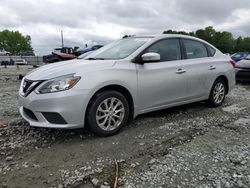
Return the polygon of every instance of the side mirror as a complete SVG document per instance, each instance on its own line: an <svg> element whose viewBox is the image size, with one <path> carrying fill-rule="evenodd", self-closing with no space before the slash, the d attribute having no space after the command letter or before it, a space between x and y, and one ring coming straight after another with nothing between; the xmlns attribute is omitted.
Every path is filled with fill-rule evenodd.
<svg viewBox="0 0 250 188"><path fill-rule="evenodd" d="M141 56L142 60L142 62L159 62L160 60L160 54L152 52L148 52L150 53L146 53Z"/></svg>

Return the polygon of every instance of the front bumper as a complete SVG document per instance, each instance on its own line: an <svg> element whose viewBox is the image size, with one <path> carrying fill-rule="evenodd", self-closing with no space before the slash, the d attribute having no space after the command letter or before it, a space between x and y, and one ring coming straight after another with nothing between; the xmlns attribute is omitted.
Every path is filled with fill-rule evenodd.
<svg viewBox="0 0 250 188"><path fill-rule="evenodd" d="M34 92L30 93L26 98L19 93L19 111L23 118L28 121L31 126L39 127L52 128L65 128L67 129L84 127L85 112L87 108L88 102L89 101L88 96L89 90L75 90L73 89L69 90L55 93L43 94L37 94Z"/></svg>

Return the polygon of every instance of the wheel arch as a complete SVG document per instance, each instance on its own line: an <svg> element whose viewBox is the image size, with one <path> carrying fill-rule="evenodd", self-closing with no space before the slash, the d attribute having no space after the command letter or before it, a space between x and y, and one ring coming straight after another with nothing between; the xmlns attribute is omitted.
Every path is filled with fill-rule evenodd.
<svg viewBox="0 0 250 188"><path fill-rule="evenodd" d="M93 94L88 103L86 111L87 112L90 106L91 102L95 96L99 93L104 91L108 91L112 90L120 93L127 99L129 106L129 119L133 119L134 117L134 100L131 93L126 87L116 84L110 84L112 85L107 85L100 88ZM86 121L86 115L85 117L85 123Z"/></svg>

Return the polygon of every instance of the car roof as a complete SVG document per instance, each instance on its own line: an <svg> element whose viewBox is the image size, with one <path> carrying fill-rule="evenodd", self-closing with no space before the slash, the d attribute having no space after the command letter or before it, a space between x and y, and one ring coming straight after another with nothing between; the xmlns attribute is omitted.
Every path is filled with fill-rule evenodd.
<svg viewBox="0 0 250 188"><path fill-rule="evenodd" d="M151 35L135 35L130 37L141 38L154 38L158 39L163 38L184 38L199 39L197 38L192 36L180 34L155 34Z"/></svg>
<svg viewBox="0 0 250 188"><path fill-rule="evenodd" d="M209 43L199 38L187 35L179 34L154 34L152 35L140 35L136 36L136 35L131 36L131 37L138 38L153 38L154 41L167 38L183 38L187 39L196 40L207 44L208 45L214 47L212 48L216 48Z"/></svg>

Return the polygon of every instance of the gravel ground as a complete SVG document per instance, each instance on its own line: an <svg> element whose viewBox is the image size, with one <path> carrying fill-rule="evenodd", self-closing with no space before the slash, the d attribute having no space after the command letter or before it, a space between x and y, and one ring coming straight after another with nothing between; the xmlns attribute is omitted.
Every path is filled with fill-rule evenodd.
<svg viewBox="0 0 250 188"><path fill-rule="evenodd" d="M209 108L203 103L197 103L155 112L143 115L128 123L118 135L106 138L100 138L83 129L73 130L60 130L36 128L31 127L19 116L17 108L17 94L19 85L18 74L23 74L33 69L28 66L22 66L18 72L13 66L6 69L0 67L0 151L0 187L52 187L61 188L65 187L86 188L99 187L104 188L113 187L116 177L118 178L118 187L198 187L202 188L239 187L246 188L250 187L250 85L237 85L227 97L223 106L218 108Z"/></svg>

